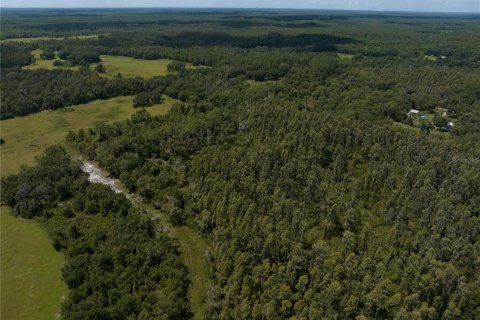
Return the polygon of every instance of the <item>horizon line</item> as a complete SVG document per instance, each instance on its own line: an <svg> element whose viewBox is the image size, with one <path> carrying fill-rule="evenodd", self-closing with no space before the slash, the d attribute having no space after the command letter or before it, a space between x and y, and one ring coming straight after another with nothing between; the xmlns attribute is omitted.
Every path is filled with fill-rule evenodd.
<svg viewBox="0 0 480 320"><path fill-rule="evenodd" d="M209 6L197 7L191 6L173 7L167 6L163 7L159 6L124 6L112 7L108 6L90 7L63 7L59 6L45 7L24 7L2 6L0 4L0 9L59 9L74 10L97 9L178 9L182 10L191 9L203 9L212 10L219 9L226 10L224 9L233 10L295 10L324 11L371 12L394 13L426 13L433 14L437 13L442 14L465 14L480 15L480 10L472 12L470 11L435 11L413 10L403 9L405 10L393 10L371 9L341 9L329 8L331 9L323 8L304 8L282 7L223 7Z"/></svg>

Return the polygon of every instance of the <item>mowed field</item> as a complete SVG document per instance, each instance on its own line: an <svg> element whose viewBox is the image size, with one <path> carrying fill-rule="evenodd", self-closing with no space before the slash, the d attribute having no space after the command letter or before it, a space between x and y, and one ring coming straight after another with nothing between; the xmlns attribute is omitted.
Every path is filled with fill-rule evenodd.
<svg viewBox="0 0 480 320"><path fill-rule="evenodd" d="M67 289L62 279L61 268L63 261L61 254L55 251L47 235L35 221L17 218L12 216L8 207L0 207L1 232L0 236L1 240L1 298L0 319L11 320L52 320L56 318L62 298L67 293Z"/></svg>
<svg viewBox="0 0 480 320"><path fill-rule="evenodd" d="M69 130L75 131L79 129L92 127L97 121L109 122L126 119L139 110L132 107L133 96L125 96L102 100L97 100L90 103L59 109L54 111L37 113L24 117L18 117L0 121L1 135L6 143L0 146L1 166L1 177L17 172L21 164L33 165L35 157L49 146L63 141L66 134ZM162 115L168 112L175 100L165 96L165 100L160 104L145 108L151 115Z"/></svg>

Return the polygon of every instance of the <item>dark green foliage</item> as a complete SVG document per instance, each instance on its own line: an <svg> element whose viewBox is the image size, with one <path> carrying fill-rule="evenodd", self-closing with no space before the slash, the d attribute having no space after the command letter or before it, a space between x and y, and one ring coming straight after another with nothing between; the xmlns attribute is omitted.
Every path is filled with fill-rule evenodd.
<svg viewBox="0 0 480 320"><path fill-rule="evenodd" d="M96 71L99 73L104 73L106 72L106 68L105 67L102 63L98 63L95 68L95 72Z"/></svg>
<svg viewBox="0 0 480 320"><path fill-rule="evenodd" d="M256 92L240 86L230 92L221 107L203 109L178 104L167 117L119 124L111 127L109 136L98 142L97 132L72 139L81 151L97 159L102 166L119 177L130 188L169 214L172 223L193 225L212 239L213 287L210 292L208 318L256 319L317 318L354 318L361 315L371 318L454 318L475 319L479 314L479 279L475 267L478 248L480 185L478 152L466 151L452 143L407 130L364 120L360 121L292 107L295 101L275 98L254 102ZM237 105L239 95L250 103Z"/></svg>
<svg viewBox="0 0 480 320"><path fill-rule="evenodd" d="M52 66L61 66L65 65L65 62L62 60L54 60L52 64L54 65Z"/></svg>
<svg viewBox="0 0 480 320"><path fill-rule="evenodd" d="M270 33L265 35L253 37L239 36L233 36L229 34L220 32L185 32L172 36L160 36L155 39L155 44L172 47L211 46L229 46L246 48L265 47L272 47L276 48L283 47L294 47L300 50L317 51L331 51L335 50L335 45L350 43L355 43L354 39L344 37L327 35L313 34L301 34L292 36L279 33Z"/></svg>
<svg viewBox="0 0 480 320"><path fill-rule="evenodd" d="M144 81L140 78L124 79L118 78L111 80L100 77L95 73L87 70L79 72L75 72L68 70L37 70L35 71L26 71L10 72L4 75L1 83L2 101L1 118L7 118L19 115L23 115L44 110L51 110L71 105L84 103L98 99L105 99L121 95L130 95L142 91L144 87Z"/></svg>
<svg viewBox="0 0 480 320"><path fill-rule="evenodd" d="M41 58L46 60L50 60L55 59L55 53L52 51L43 51L41 55Z"/></svg>
<svg viewBox="0 0 480 320"><path fill-rule="evenodd" d="M199 210L212 210L213 238L217 246L214 277L217 291L212 302L212 318L217 314L229 314L234 318L288 318L293 315L305 318L353 318L361 314L373 318L415 317L427 311L433 319L455 314L469 320L478 317L479 303L478 276L473 270L478 251L478 192L465 192L465 188L479 189L479 163L460 163L444 155L478 158L478 154L464 154L448 145L433 142L405 131L382 128L370 129L368 123L362 124L303 114L283 108L257 108L250 115L247 126L251 128L235 145L224 148L208 148L192 161L193 182L201 196ZM323 122L321 129L315 125Z"/></svg>
<svg viewBox="0 0 480 320"><path fill-rule="evenodd" d="M92 185L85 190L87 199L84 211L75 206L84 200L81 195L74 198L72 208L61 207L50 214L54 215L45 223L53 238L56 248L63 251L67 260L62 272L70 291L69 297L62 305L62 316L66 319L89 319L103 317L114 319L142 318L179 319L188 317L187 293L189 284L186 267L182 265L177 247L166 234L160 232L156 235L151 221L131 208L119 209L115 207L110 207L104 195L113 194L103 186ZM104 211L93 212L89 203L105 205ZM65 217L65 210L76 212L74 217ZM124 201L128 203L123 196L115 196ZM89 217L101 213L103 217ZM103 188L103 192L98 191Z"/></svg>
<svg viewBox="0 0 480 320"><path fill-rule="evenodd" d="M167 70L170 72L175 71L179 71L184 69L186 64L180 61L173 61L167 65Z"/></svg>
<svg viewBox="0 0 480 320"><path fill-rule="evenodd" d="M13 208L13 214L26 218L31 218L38 215L42 215L45 210L55 205L57 201L68 199L74 194L87 182L85 177L81 173L78 163L70 161L70 157L63 148L56 146L47 149L44 154L38 160L38 168L26 168L18 175L9 176L2 179L2 192L1 196L2 202Z"/></svg>
<svg viewBox="0 0 480 320"><path fill-rule="evenodd" d="M448 118L445 117L437 113L436 113L433 118L433 124L437 127L441 128L445 128L446 127L448 122Z"/></svg>
<svg viewBox="0 0 480 320"><path fill-rule="evenodd" d="M1 68L20 67L31 64L33 60L33 56L30 52L32 46L23 44L9 43L1 43L0 50Z"/></svg>
<svg viewBox="0 0 480 320"><path fill-rule="evenodd" d="M143 107L150 106L156 104L161 103L162 99L163 92L159 89L158 89L154 91L148 91L142 92L136 95L133 102L133 106L137 108L138 107Z"/></svg>
<svg viewBox="0 0 480 320"><path fill-rule="evenodd" d="M59 57L64 60L66 60L75 65L76 65L100 62L100 58L98 53L94 52L91 48L80 46L76 46L74 47L66 47L62 49L59 53Z"/></svg>

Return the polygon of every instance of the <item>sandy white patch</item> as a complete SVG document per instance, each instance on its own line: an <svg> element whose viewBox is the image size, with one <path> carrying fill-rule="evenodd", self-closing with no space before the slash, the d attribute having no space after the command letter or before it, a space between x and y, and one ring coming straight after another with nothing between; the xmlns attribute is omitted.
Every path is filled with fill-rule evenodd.
<svg viewBox="0 0 480 320"><path fill-rule="evenodd" d="M97 183L105 185L109 187L116 193L122 193L122 190L118 187L116 182L115 179L110 178L105 175L95 164L90 162L84 161L81 167L82 171L88 174L89 176L88 180L92 183Z"/></svg>

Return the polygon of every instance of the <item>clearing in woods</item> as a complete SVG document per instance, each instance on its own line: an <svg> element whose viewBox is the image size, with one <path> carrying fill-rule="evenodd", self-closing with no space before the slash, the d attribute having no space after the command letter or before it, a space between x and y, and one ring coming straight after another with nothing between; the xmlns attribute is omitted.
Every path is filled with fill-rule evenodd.
<svg viewBox="0 0 480 320"><path fill-rule="evenodd" d="M5 42L26 42L26 43L38 41L54 40L75 39L95 39L99 37L101 35L97 34L93 34L95 35L82 35L66 37L49 37L45 36L39 37L19 38L14 38L4 39L0 41L0 42L4 43Z"/></svg>
<svg viewBox="0 0 480 320"><path fill-rule="evenodd" d="M55 251L48 236L35 221L18 218L11 216L9 207L1 206L0 210L1 240L1 305L0 318L12 320L53 320L58 313L61 301L67 290L61 275L61 267L63 263L63 258L61 254Z"/></svg>
<svg viewBox="0 0 480 320"><path fill-rule="evenodd" d="M53 62L57 60L64 61L57 57L54 59L49 60L45 59L42 58L41 55L44 51L41 49L35 49L37 50L31 51L31 53L34 57L34 62L31 64L27 66L22 67L22 69L32 70L45 69L67 69L76 71L80 68L77 66L70 66L66 65L60 66L55 66L54 67Z"/></svg>
<svg viewBox="0 0 480 320"><path fill-rule="evenodd" d="M102 55L100 57L102 64L106 67L106 72L104 75L111 77L115 76L119 73L124 77L140 77L147 79L152 77L166 75L168 72L166 66L174 60L165 59L149 60L131 58L131 57L120 56ZM186 63L186 68L194 68L193 64Z"/></svg>
<svg viewBox="0 0 480 320"><path fill-rule="evenodd" d="M203 320L206 310L206 299L208 279L208 268L206 254L208 248L208 244L205 239L201 237L198 233L188 226L172 227L172 234L179 242L183 260L189 270L192 282L192 286L190 292L190 300L194 316L194 320Z"/></svg>
<svg viewBox="0 0 480 320"><path fill-rule="evenodd" d="M75 131L84 128L92 127L97 122L109 122L126 119L139 110L132 106L133 96L123 96L104 100L97 100L86 104L73 106L47 112L42 112L20 117L0 121L2 138L6 141L0 148L1 159L0 170L1 176L17 173L21 164L34 165L34 158L49 146L63 141L66 134L69 130ZM167 113L176 100L166 96L164 101L160 104L145 108L151 115L162 115Z"/></svg>
<svg viewBox="0 0 480 320"><path fill-rule="evenodd" d="M167 67L173 60L166 59L148 60L138 59L122 56L100 55L101 63L105 66L106 72L104 73L99 73L99 75L108 78L116 77L120 73L124 78L141 77L145 79L151 78L155 76L160 76L168 74ZM48 69L67 69L76 71L80 70L78 66L69 66L67 61L60 59L57 54L55 59L48 60L41 57L43 50L41 49L37 49L30 52L34 57L34 62L31 64L21 68L29 70ZM53 65L54 61L61 61L66 64L58 66ZM196 68L190 63L185 63L186 68L191 69ZM94 70L96 63L90 64L90 69Z"/></svg>

